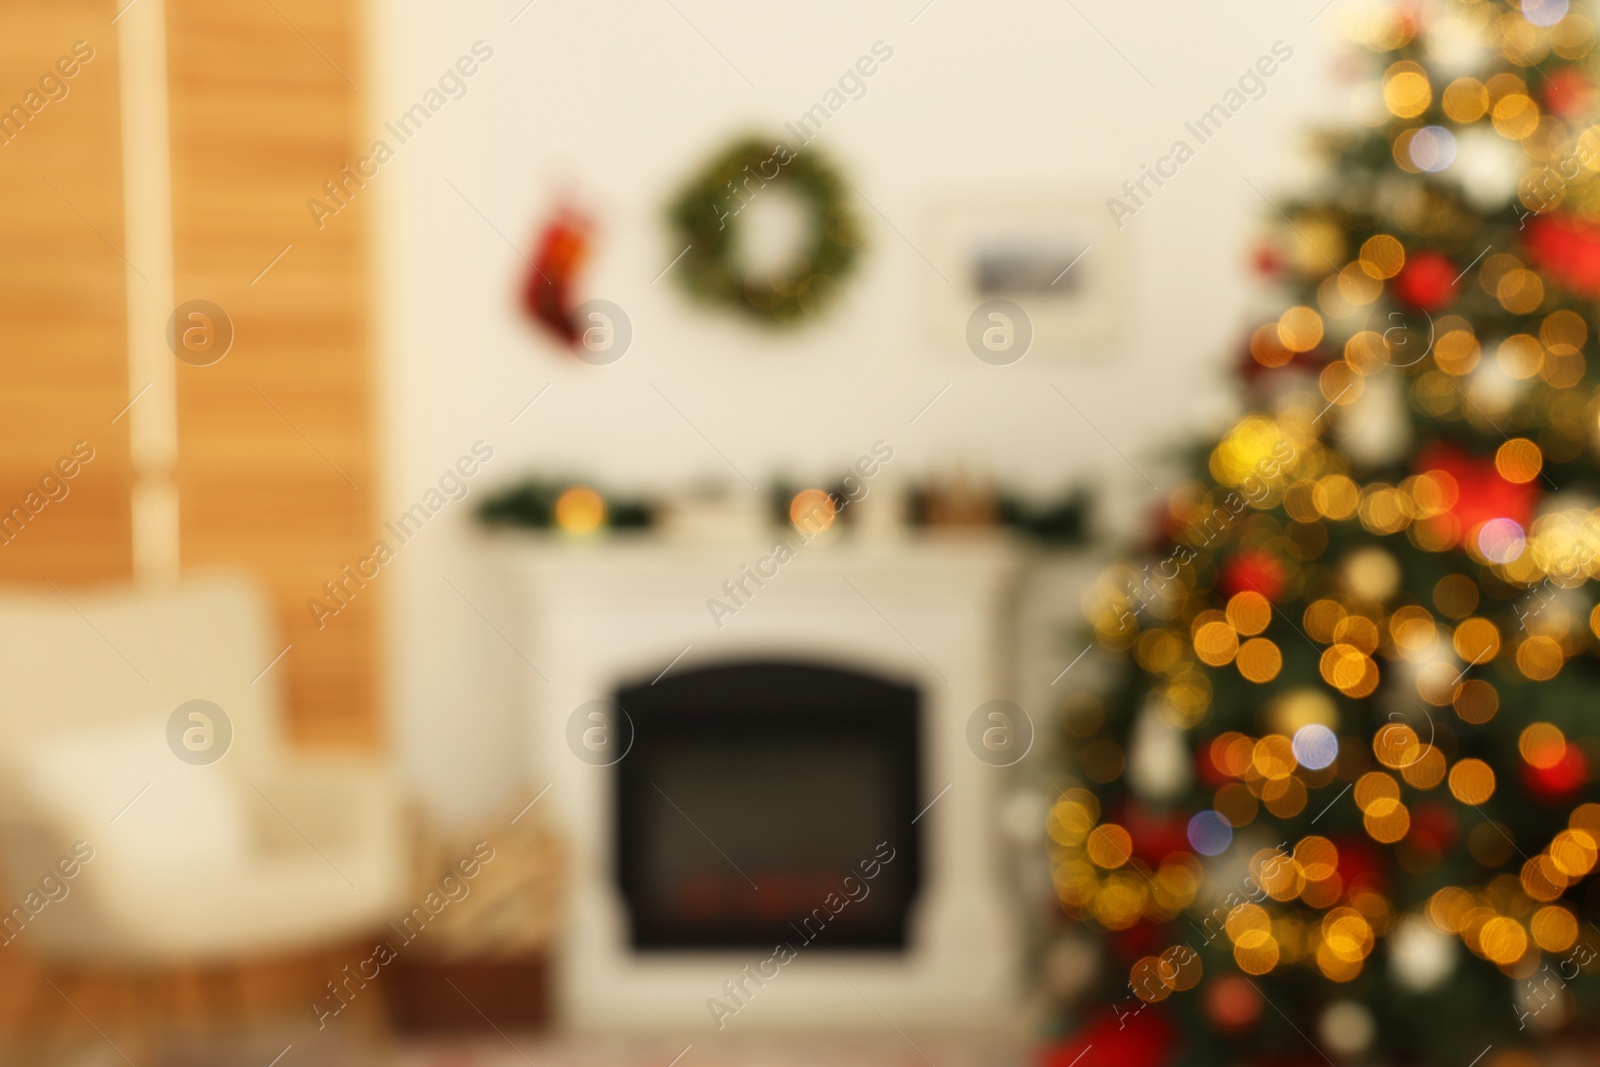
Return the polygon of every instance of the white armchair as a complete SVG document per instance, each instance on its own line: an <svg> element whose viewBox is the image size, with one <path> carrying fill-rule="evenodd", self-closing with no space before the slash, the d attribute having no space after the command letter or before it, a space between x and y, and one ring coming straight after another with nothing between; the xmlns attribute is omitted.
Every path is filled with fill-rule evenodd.
<svg viewBox="0 0 1600 1067"><path fill-rule="evenodd" d="M24 943L48 962L61 965L208 966L337 943L379 928L402 909L409 875L399 791L379 768L359 762L288 755L281 744L279 684L284 664L266 669L281 650L261 590L241 579L218 577L155 588L130 587L93 593L71 590L0 594L0 941ZM180 704L208 700L222 710L213 744L232 726L226 753L212 763L179 758L184 744L169 741L169 721Z"/></svg>

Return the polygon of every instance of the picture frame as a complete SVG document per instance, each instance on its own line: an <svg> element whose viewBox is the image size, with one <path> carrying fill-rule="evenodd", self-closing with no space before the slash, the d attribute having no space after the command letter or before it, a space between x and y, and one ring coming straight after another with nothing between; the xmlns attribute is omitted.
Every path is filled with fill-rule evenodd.
<svg viewBox="0 0 1600 1067"><path fill-rule="evenodd" d="M1107 350L1119 338L1127 315L1131 267L1126 236L1118 233L1102 202L1089 197L1035 194L982 201L975 198L942 202L931 211L929 255L943 277L930 276L928 317L941 351L972 356L968 325L979 308L991 301L1008 301L1023 309L1031 335L1027 355L1051 357L1085 356Z"/></svg>

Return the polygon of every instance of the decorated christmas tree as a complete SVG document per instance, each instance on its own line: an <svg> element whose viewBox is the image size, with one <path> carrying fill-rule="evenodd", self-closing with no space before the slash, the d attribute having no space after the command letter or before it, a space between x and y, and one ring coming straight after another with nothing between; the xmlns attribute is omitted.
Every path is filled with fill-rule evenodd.
<svg viewBox="0 0 1600 1067"><path fill-rule="evenodd" d="M1194 477L1169 496L1147 555L1106 573L1085 604L1113 684L1062 709L1063 759L1048 819L1050 866L1061 917L1043 967L1065 1017L1048 1062L1093 1064L1390 1063L1491 1067L1549 1062L1562 1049L1600 1047L1600 894L1594 874L1600 838L1600 505L1600 373L1588 370L1600 277L1600 129L1589 124L1595 25L1567 0L1451 0L1340 11L1353 30L1359 123L1319 140L1331 160L1323 187L1298 202L1275 198L1274 231L1257 256L1275 308L1247 337L1241 381L1249 413L1195 459Z"/></svg>

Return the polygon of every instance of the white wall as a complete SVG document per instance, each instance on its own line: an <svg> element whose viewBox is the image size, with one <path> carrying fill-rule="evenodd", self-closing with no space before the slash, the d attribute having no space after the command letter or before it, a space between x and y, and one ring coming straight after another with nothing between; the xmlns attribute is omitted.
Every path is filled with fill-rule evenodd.
<svg viewBox="0 0 1600 1067"><path fill-rule="evenodd" d="M480 437L496 449L467 502L442 512L389 568L391 719L402 759L444 815L457 816L502 799L519 772L516 702L523 662L480 614L515 639L502 584L477 547L469 509L487 487L533 471L582 474L614 487L670 491L700 477L737 478L655 387L758 484L781 472L817 477L841 468L880 437L894 442L896 477L962 459L1012 483L1044 489L1084 480L1098 487L1112 527L1122 527L1155 496L1146 483L1047 383L1054 382L1147 474L1167 486L1163 452L1224 420L1234 403L1220 369L1234 360L1253 290L1246 254L1267 208L1244 178L1272 196L1296 184L1296 154L1315 114L1329 112L1332 12L1310 23L1322 0L1242 0L1225 8L1166 0L1148 4L936 0L912 22L924 0L867 5L836 0L782 6L717 0L536 0L511 23L524 0L480 0L471 4L374 3L372 139L480 38L495 55L362 192L378 200L380 372L386 395L387 516L406 508ZM1007 369L932 350L921 312L933 272L913 248L864 205L871 245L832 315L796 334L775 336L689 305L670 278L650 283L676 252L662 217L680 182L737 133L779 127L808 108L879 38L895 53L815 142L912 243L925 248L928 210L939 201L1023 193L1076 195L1102 205L1281 38L1296 56L1119 234L1135 264L1121 343L1073 357L1032 356ZM625 307L636 331L630 353L610 368L579 364L521 322L514 298L525 266L506 238L524 251L560 193L570 189L597 211L602 234L584 289ZM948 382L953 386L914 426L908 420ZM514 426L508 420L547 383L550 389ZM752 89L684 16L756 84Z"/></svg>

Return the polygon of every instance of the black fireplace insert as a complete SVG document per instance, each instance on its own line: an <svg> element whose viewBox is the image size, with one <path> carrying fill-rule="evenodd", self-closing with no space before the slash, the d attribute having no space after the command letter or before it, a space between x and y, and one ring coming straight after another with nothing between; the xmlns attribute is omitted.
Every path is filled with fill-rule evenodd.
<svg viewBox="0 0 1600 1067"><path fill-rule="evenodd" d="M827 666L781 661L740 662L675 673L657 681L619 689L615 699L633 723L634 746L615 766L616 868L631 920L632 943L636 949L714 949L810 945L817 949L902 950L921 874L920 826L914 824L921 795L920 697L914 688L883 678Z"/></svg>

